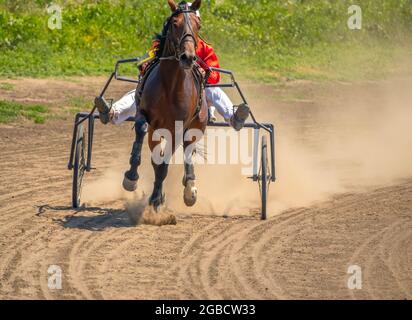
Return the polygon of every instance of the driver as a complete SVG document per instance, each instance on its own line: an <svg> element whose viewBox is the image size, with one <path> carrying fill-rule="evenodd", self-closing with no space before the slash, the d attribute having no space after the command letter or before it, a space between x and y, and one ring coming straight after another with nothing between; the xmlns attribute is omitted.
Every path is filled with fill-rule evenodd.
<svg viewBox="0 0 412 320"><path fill-rule="evenodd" d="M243 128L245 122L249 116L250 110L247 104L242 104L234 106L230 99L222 89L218 87L207 87L205 90L206 99L210 112L210 121L217 121L214 112L215 107L221 116L237 131ZM121 99L117 101L110 107L106 100L102 97L95 97L95 104L100 114L100 119L103 124L111 123L117 125L122 123L130 117L135 116L137 108L135 98L136 90L132 90L124 95ZM200 38L198 44L196 51L196 55L204 62L199 64L201 72L208 75L207 84L218 84L220 81L220 73L215 71L211 71L209 67L219 68L219 61L213 47ZM155 37L149 55L158 49L160 42L159 37ZM142 77L147 70L149 63L147 62L139 67L140 74ZM196 10L196 14L200 19L200 13ZM153 57L151 61L159 58ZM187 3L190 8L191 3Z"/></svg>

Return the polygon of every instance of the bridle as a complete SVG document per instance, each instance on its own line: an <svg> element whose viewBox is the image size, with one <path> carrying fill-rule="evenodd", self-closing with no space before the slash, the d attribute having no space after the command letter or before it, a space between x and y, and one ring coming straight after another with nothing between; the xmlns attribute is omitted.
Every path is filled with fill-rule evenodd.
<svg viewBox="0 0 412 320"><path fill-rule="evenodd" d="M166 40L167 40L173 43L174 51L174 55L169 56L165 57L160 57L160 60L173 60L180 61L181 55L180 49L183 42L192 41L195 46L196 50L198 46L197 40L195 36L189 14L192 13L196 14L196 12L190 9L186 3L184 6L180 7L174 12L172 14L167 20L165 27L166 35ZM170 39L171 31L171 27L173 18L183 13L184 21L184 29L182 34L177 41Z"/></svg>

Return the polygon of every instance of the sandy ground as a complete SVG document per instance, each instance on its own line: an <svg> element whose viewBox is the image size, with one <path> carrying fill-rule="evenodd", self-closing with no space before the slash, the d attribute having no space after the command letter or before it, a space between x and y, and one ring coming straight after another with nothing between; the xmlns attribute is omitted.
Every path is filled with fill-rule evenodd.
<svg viewBox="0 0 412 320"><path fill-rule="evenodd" d="M166 184L167 206L177 217L177 226L133 225L124 207L137 197L150 191L153 176L147 157L142 168L142 181L137 195L131 196L121 191L121 176L126 167L133 136L130 123L118 127L97 125L92 172L86 176L83 197L85 207L76 211L71 208L71 172L66 170L73 119L51 121L41 126L23 122L0 126L0 299L7 299L286 299L412 299L412 144L410 79L401 78L377 83L347 84L316 84L301 82L278 87L245 85L247 95L258 119L277 124L278 180L270 189L269 220L263 222L258 219L259 202L257 185L242 176L238 166L198 166L199 203L190 211L183 206L180 167L172 168ZM14 90L0 90L0 99L47 103L57 109L71 96L81 96L90 101L104 82L104 78L79 78L64 80L1 80L15 84ZM348 269L353 264L362 268L362 290L348 290ZM63 272L62 290L53 290L48 287L49 265L58 265ZM118 98L128 87L117 84L112 93Z"/></svg>

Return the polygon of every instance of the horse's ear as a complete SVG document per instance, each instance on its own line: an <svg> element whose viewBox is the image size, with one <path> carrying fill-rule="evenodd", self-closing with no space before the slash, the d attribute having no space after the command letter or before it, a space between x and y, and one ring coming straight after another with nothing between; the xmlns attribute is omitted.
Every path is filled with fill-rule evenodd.
<svg viewBox="0 0 412 320"><path fill-rule="evenodd" d="M191 10L196 11L200 9L202 1L200 0L195 0L191 6Z"/></svg>
<svg viewBox="0 0 412 320"><path fill-rule="evenodd" d="M177 9L177 5L174 0L168 0L168 3L170 7L172 12L175 12Z"/></svg>

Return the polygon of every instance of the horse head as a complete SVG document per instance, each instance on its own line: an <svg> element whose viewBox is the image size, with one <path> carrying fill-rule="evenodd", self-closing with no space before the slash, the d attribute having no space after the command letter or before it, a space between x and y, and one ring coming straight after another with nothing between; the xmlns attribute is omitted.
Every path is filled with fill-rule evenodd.
<svg viewBox="0 0 412 320"><path fill-rule="evenodd" d="M196 59L196 51L199 39L200 19L195 12L199 10L201 4L201 0L195 0L191 6L185 1L183 1L178 4L173 0L168 0L168 3L172 11L172 14L168 21L168 32L167 36L169 41L173 44L172 49L174 55L184 69L191 69Z"/></svg>

